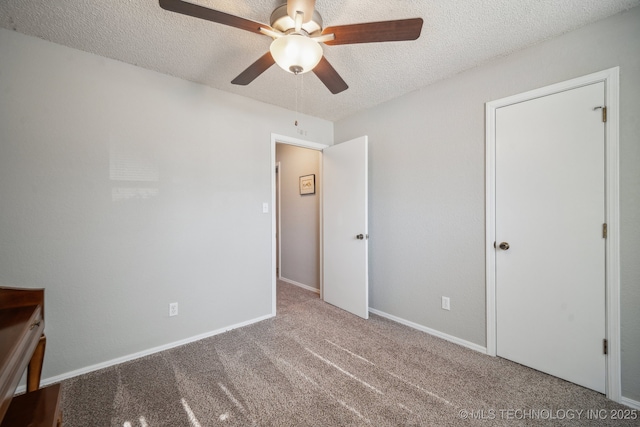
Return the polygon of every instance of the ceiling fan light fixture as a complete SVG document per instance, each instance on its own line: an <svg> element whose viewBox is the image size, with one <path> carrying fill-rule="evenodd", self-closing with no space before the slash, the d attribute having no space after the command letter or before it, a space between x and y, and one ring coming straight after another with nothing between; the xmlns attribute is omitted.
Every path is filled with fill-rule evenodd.
<svg viewBox="0 0 640 427"><path fill-rule="evenodd" d="M294 74L298 74L305 73L312 70L320 61L324 52L318 42L304 35L293 33L291 34L277 38L271 44L270 51L276 63L284 70Z"/></svg>

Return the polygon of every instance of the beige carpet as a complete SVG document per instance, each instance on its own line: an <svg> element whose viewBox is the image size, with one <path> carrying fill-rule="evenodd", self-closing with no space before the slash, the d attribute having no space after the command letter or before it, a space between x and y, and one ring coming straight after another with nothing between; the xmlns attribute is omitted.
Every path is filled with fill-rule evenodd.
<svg viewBox="0 0 640 427"><path fill-rule="evenodd" d="M276 318L133 361L68 380L63 383L64 427L115 426L121 427L278 426L482 426L505 425L575 426L640 425L638 419L622 422L610 419L614 410L629 410L597 393L505 360L484 355L373 315L369 320L362 320L319 300L318 295L281 282L278 286L278 314Z"/></svg>

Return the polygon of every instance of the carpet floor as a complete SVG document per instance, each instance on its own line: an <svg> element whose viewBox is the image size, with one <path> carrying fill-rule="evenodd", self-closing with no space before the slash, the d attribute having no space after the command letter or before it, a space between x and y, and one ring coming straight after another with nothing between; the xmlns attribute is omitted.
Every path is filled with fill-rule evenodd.
<svg viewBox="0 0 640 427"><path fill-rule="evenodd" d="M614 420L615 415L640 418L640 414L606 399L603 395L506 360L487 356L374 315L368 320L363 320L321 301L316 294L285 283L278 283L278 316L265 321L64 381L62 407L65 427L103 427L308 426L520 426L603 426L640 425L640 420Z"/></svg>

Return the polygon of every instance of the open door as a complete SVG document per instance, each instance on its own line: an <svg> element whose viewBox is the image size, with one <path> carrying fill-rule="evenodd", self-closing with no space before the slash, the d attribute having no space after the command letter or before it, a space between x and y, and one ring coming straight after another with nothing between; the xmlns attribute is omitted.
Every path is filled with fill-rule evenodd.
<svg viewBox="0 0 640 427"><path fill-rule="evenodd" d="M367 165L368 151L368 140L367 135L323 149L323 296L325 301L368 320L368 169Z"/></svg>

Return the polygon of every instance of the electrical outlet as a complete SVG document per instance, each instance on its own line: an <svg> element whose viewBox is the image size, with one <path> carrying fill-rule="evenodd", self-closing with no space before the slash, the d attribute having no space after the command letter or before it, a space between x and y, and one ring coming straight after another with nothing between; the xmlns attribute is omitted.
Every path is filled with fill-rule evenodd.
<svg viewBox="0 0 640 427"><path fill-rule="evenodd" d="M169 304L169 316L177 316L178 314L178 303L176 302Z"/></svg>
<svg viewBox="0 0 640 427"><path fill-rule="evenodd" d="M446 310L450 310L450 298L448 297L442 296L442 309Z"/></svg>

